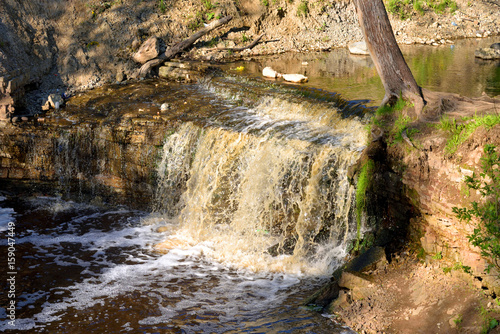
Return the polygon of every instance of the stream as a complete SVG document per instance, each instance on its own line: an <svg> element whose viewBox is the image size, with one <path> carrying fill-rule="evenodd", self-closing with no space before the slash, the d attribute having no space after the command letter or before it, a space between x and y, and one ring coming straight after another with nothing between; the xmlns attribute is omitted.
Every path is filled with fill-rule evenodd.
<svg viewBox="0 0 500 334"><path fill-rule="evenodd" d="M356 232L355 187L347 181L347 169L359 156L365 145L365 129L371 110L383 96L382 88L370 58L349 56L345 50L335 50L329 53L282 55L223 65L224 74L193 84L158 84L154 80L87 93L87 109L77 111L86 117L137 110L155 115L162 103L168 102L172 109L171 119L180 124L173 132L167 134L158 152L154 195L147 211L103 202L97 193L86 200L66 192L72 179L87 171L72 152L70 137L60 136L54 159L59 165L59 180L50 186L0 179L0 222L2 257L0 278L7 293L0 295L0 330L9 332L52 333L353 333L328 315L303 306L304 300L330 279L330 275L344 260ZM480 45L487 45L490 40L472 40L441 47L404 47L403 52L419 83L426 88L475 96L500 94L499 63L473 60L473 50ZM307 84L299 86L260 78L261 67L270 65L280 72L295 72L310 76ZM95 173L103 173L110 165L110 161L97 161ZM33 146L29 157L36 159L37 146ZM70 125L73 119L60 117ZM16 309L5 307L14 301Z"/></svg>

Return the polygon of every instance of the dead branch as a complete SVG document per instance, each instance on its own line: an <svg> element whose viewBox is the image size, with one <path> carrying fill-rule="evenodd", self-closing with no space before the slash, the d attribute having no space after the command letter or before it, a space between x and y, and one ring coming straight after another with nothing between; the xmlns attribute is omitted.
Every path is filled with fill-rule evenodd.
<svg viewBox="0 0 500 334"><path fill-rule="evenodd" d="M212 22L188 38L176 44L172 47L167 50L156 58L149 61L142 65L139 71L139 77L146 77L150 72L152 68L160 65L164 62L172 58L179 53L183 51L189 47L193 44L201 37L205 35L215 29L227 23L232 20L232 16L227 16Z"/></svg>
<svg viewBox="0 0 500 334"><path fill-rule="evenodd" d="M211 48L206 50L209 51L228 51L239 52L247 49L251 49L256 45L257 45L260 40L264 35L265 34L261 34L250 44L244 47L234 48L229 47L217 48Z"/></svg>

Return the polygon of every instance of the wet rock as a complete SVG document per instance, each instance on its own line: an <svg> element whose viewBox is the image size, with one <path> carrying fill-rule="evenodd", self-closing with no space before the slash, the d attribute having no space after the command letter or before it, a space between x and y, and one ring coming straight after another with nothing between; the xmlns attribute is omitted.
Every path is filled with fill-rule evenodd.
<svg viewBox="0 0 500 334"><path fill-rule="evenodd" d="M487 60L491 60L500 59L500 49L490 48L480 48L475 51L475 57L478 58Z"/></svg>
<svg viewBox="0 0 500 334"><path fill-rule="evenodd" d="M42 106L42 111L47 111L51 108L56 110L63 106L64 102L64 101L63 97L59 94L50 94L45 102Z"/></svg>
<svg viewBox="0 0 500 334"><path fill-rule="evenodd" d="M159 227L158 227L156 231L159 233L162 233L167 232L171 229L168 228L168 226L161 226Z"/></svg>
<svg viewBox="0 0 500 334"><path fill-rule="evenodd" d="M367 48L366 42L356 42L348 45L348 48L351 54L362 55L369 55L368 46Z"/></svg>
<svg viewBox="0 0 500 334"><path fill-rule="evenodd" d="M196 80L196 78L200 76L200 73L197 71L179 67L170 66L166 65L168 66L163 66L159 68L159 77L166 79L174 80L178 80L190 82Z"/></svg>
<svg viewBox="0 0 500 334"><path fill-rule="evenodd" d="M304 305L315 305L319 306L324 307L328 305L339 297L339 293L340 289L338 283L334 281L327 284L305 301Z"/></svg>
<svg viewBox="0 0 500 334"><path fill-rule="evenodd" d="M500 43L495 43L490 46L491 49L500 50Z"/></svg>
<svg viewBox="0 0 500 334"><path fill-rule="evenodd" d="M159 55L160 51L160 43L158 38L153 36L144 42L136 53L132 56L133 60L139 63L143 64L150 60L155 58Z"/></svg>
<svg viewBox="0 0 500 334"><path fill-rule="evenodd" d="M278 78L282 76L282 75L270 67L265 67L262 72L262 74L264 77L273 78Z"/></svg>
<svg viewBox="0 0 500 334"><path fill-rule="evenodd" d="M162 112L163 111L168 111L166 110L170 109L170 105L167 103L163 103L160 108Z"/></svg>

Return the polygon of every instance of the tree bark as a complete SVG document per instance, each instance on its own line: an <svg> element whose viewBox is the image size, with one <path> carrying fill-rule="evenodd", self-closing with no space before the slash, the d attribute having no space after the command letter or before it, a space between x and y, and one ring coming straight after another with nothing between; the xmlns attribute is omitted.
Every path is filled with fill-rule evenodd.
<svg viewBox="0 0 500 334"><path fill-rule="evenodd" d="M405 60L397 43L384 5L383 0L354 0L360 25L368 48L386 92L382 104L392 103L401 96L413 102L416 113L419 117L425 104L421 89L417 84Z"/></svg>
<svg viewBox="0 0 500 334"><path fill-rule="evenodd" d="M201 37L215 29L227 23L232 20L232 16L227 16L215 21L214 21L186 39L176 44L172 47L167 50L156 58L151 60L147 62L140 68L139 73L139 77L146 77L153 67L161 65L164 62L172 58L176 55L189 47L197 41Z"/></svg>

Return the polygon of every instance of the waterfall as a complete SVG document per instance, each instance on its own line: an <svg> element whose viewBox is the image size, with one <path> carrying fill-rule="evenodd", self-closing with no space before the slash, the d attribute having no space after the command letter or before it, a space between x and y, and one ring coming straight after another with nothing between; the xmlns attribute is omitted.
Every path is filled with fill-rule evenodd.
<svg viewBox="0 0 500 334"><path fill-rule="evenodd" d="M357 116L345 118L329 103L274 95L262 97L254 104L234 103L204 123L186 122L174 133L167 136L158 168L159 182L156 197L156 209L177 222L177 232L169 237L190 244L204 243L208 247L207 255L225 263L252 269L311 274L327 274L338 265L345 253L346 243L355 236L356 228L354 208L355 187L348 182L347 169L358 157L365 144L364 126ZM222 94L227 98L228 90L214 87L212 83L207 87L213 95Z"/></svg>

